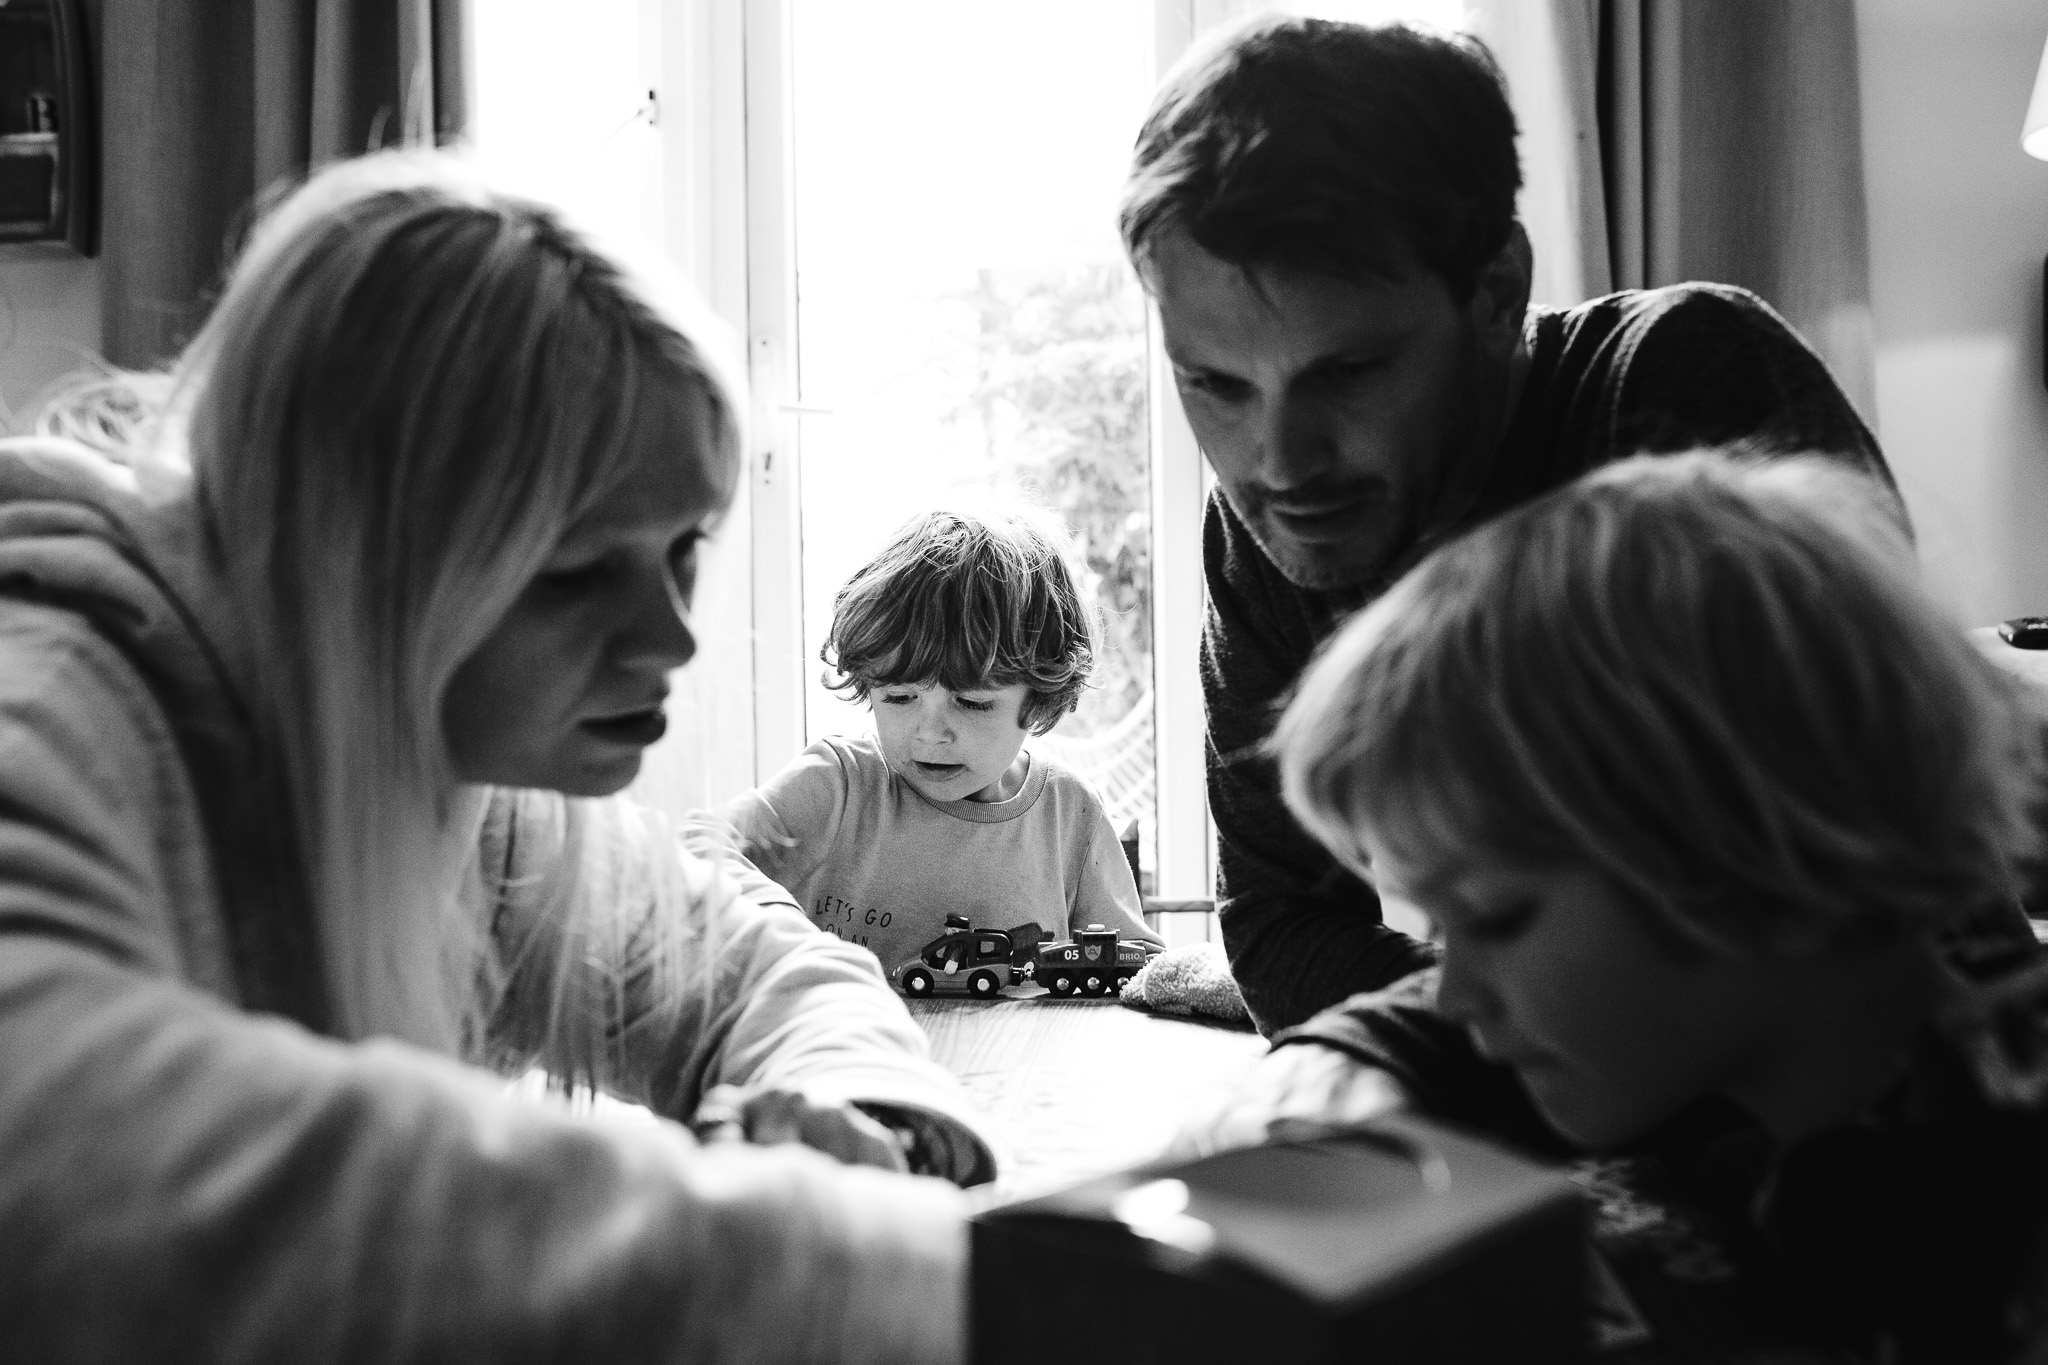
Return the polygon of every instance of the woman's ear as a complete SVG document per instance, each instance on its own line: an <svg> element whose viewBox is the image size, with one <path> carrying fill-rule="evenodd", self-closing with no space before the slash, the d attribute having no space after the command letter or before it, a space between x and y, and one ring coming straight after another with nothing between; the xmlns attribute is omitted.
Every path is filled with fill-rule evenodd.
<svg viewBox="0 0 2048 1365"><path fill-rule="evenodd" d="M1478 271L1468 316L1487 351L1506 356L1519 344L1532 284L1533 254L1527 234L1520 221L1511 222L1508 240L1497 254Z"/></svg>

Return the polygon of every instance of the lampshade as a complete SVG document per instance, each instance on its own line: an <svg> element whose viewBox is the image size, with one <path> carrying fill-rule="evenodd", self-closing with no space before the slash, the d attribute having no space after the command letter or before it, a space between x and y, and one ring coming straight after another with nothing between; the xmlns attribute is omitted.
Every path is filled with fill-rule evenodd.
<svg viewBox="0 0 2048 1365"><path fill-rule="evenodd" d="M2048 47L2044 47L2043 56L2026 115L2022 137L2022 146L2026 153L2039 159L2048 160Z"/></svg>

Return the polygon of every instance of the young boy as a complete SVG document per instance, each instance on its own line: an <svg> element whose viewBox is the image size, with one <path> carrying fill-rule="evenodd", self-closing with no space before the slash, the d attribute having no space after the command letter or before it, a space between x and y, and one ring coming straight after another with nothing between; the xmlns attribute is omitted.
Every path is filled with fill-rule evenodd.
<svg viewBox="0 0 2048 1365"><path fill-rule="evenodd" d="M947 914L965 915L976 928L1006 929L1034 923L1056 938L1098 923L1128 940L1160 942L1144 925L1131 870L1098 798L1081 778L1022 747L1026 734L1046 734L1074 706L1093 666L1092 620L1057 544L1026 518L934 512L913 520L840 591L822 656L835 677L832 686L872 705L875 736L821 738L767 784L732 803L727 812L750 859L792 893L820 928L873 950L890 978L944 930Z"/></svg>
<svg viewBox="0 0 2048 1365"><path fill-rule="evenodd" d="M2038 723L2013 684L1927 601L1890 491L1824 460L1747 464L1696 454L1633 460L1587 477L1439 549L1339 634L1307 673L1273 740L1288 805L1344 863L1436 923L1441 966L1334 1008L1289 1031L1202 1146L1257 1135L1272 1119L1353 1120L1395 1092L1430 1114L1557 1154L1620 1154L1599 1181L1595 1238L1659 1333L1697 1330L1663 1308L1697 1298L1708 1264L1726 1323L1733 1302L1834 1359L1970 1363L2048 1360L2048 968L2013 900L2038 798ZM1654 1196L1654 1220L1620 1201L1638 1179Z"/></svg>

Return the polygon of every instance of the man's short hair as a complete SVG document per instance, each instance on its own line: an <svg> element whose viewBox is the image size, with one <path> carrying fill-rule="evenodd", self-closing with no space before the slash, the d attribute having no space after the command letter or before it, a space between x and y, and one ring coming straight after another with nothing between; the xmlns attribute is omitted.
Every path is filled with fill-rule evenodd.
<svg viewBox="0 0 2048 1365"><path fill-rule="evenodd" d="M874 690L900 684L937 685L957 692L1022 683L1028 689L1018 717L1023 728L1043 735L1076 706L1093 670L1096 645L1094 617L1077 586L1062 530L1022 510L986 516L950 511L930 512L907 523L877 557L855 573L835 598L833 623L819 655L827 665L826 686L865 702Z"/></svg>
<svg viewBox="0 0 2048 1365"><path fill-rule="evenodd" d="M1119 220L1127 252L1140 268L1160 233L1179 229L1210 255L1239 266L1277 266L1347 279L1390 276L1415 262L1442 277L1460 303L1471 297L1479 272L1509 241L1521 178L1515 145L1516 127L1500 70L1483 44L1469 35L1439 34L1402 24L1371 26L1289 16L1263 16L1189 56L1164 80L1138 137Z"/></svg>
<svg viewBox="0 0 2048 1365"><path fill-rule="evenodd" d="M1819 456L1758 462L1707 453L1626 460L1525 505L1440 548L1338 634L1307 674L1274 736L1288 806L1347 864L1369 874L1359 832L1425 881L1481 860L1511 867L1589 866L1633 897L1672 943L1740 958L1787 955L1938 933L1961 915L2010 900L2035 845L2041 733L2016 681L1980 654L1923 590L1893 492L1859 472Z"/></svg>

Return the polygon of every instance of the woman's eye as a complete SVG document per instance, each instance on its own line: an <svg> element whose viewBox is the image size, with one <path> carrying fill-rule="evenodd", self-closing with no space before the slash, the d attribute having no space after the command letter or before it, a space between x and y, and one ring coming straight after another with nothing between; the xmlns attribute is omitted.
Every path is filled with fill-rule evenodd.
<svg viewBox="0 0 2048 1365"><path fill-rule="evenodd" d="M609 560L600 558L586 563L555 569L544 570L536 580L539 585L553 592L574 592L595 586L604 580L610 569Z"/></svg>
<svg viewBox="0 0 2048 1365"><path fill-rule="evenodd" d="M679 541L671 551L669 559L671 577L677 590L686 601L692 596L698 568L699 548L703 538L701 534L693 532Z"/></svg>

